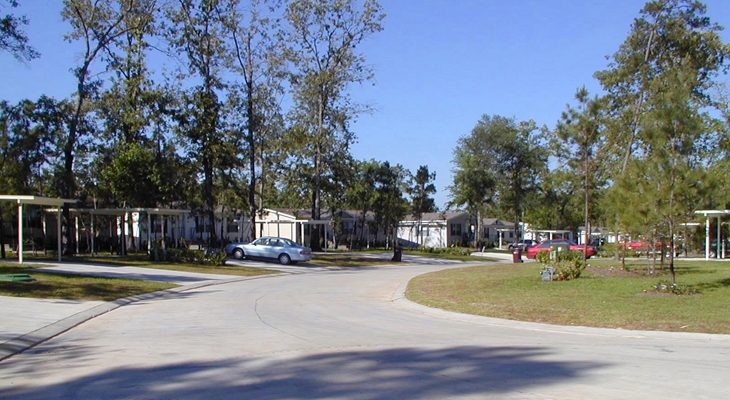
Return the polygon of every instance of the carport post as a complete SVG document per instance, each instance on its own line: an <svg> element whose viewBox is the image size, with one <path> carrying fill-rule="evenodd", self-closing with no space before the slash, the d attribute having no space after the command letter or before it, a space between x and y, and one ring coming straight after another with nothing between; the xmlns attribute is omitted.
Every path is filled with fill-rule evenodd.
<svg viewBox="0 0 730 400"><path fill-rule="evenodd" d="M76 250L76 254L79 254L80 249L79 246L80 237L79 236L79 217L77 214L74 219L75 226L75 230Z"/></svg>
<svg viewBox="0 0 730 400"><path fill-rule="evenodd" d="M94 214L90 212L91 237L91 256L94 256L95 250L95 238L94 219Z"/></svg>
<svg viewBox="0 0 730 400"><path fill-rule="evenodd" d="M720 259L720 252L721 240L720 242L721 236L721 218L719 215L717 218L717 234L716 238L717 242L716 251L716 259Z"/></svg>
<svg viewBox="0 0 730 400"><path fill-rule="evenodd" d="M22 224L23 218L23 206L22 202L18 202L18 243L17 247L18 253L18 258L19 264L23 264L23 222Z"/></svg>
<svg viewBox="0 0 730 400"><path fill-rule="evenodd" d="M706 261L709 260L710 244L711 244L710 235L710 217L706 215L706 238L705 243L706 241L705 252L705 257Z"/></svg>
<svg viewBox="0 0 730 400"><path fill-rule="evenodd" d="M301 234L300 239L301 244L304 245L304 238L305 228L303 223L301 223L300 226L300 230Z"/></svg>
<svg viewBox="0 0 730 400"><path fill-rule="evenodd" d="M62 214L61 207L57 207L57 244L58 260L60 263L62 256L62 247L61 230Z"/></svg>
<svg viewBox="0 0 730 400"><path fill-rule="evenodd" d="M151 252L151 244L152 238L151 234L152 230L151 219L151 214L148 210L147 215L147 228L148 226L147 233L147 249L149 255Z"/></svg>

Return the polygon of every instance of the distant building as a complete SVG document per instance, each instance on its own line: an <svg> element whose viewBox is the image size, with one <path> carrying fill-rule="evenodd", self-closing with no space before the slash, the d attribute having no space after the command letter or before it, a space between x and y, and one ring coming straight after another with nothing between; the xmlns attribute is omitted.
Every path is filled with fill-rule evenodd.
<svg viewBox="0 0 730 400"><path fill-rule="evenodd" d="M470 216L468 212L462 211L448 211L446 212L425 213L419 221L415 216L410 215L404 220L399 222L397 233L398 239L404 246L413 247L423 246L425 247L440 248L454 246L462 246L469 240L470 234Z"/></svg>

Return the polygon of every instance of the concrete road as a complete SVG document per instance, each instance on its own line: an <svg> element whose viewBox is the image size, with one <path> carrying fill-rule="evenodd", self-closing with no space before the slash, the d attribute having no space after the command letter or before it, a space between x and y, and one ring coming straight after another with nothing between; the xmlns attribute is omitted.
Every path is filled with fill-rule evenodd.
<svg viewBox="0 0 730 400"><path fill-rule="evenodd" d="M0 362L0 398L27 399L199 399L206 398L257 399L439 399L448 398L561 399L721 399L730 396L730 336L612 330L530 324L449 313L418 306L402 298L405 285L414 276L449 265L410 265L278 275L272 277L214 285L127 305L93 319L30 350Z"/></svg>

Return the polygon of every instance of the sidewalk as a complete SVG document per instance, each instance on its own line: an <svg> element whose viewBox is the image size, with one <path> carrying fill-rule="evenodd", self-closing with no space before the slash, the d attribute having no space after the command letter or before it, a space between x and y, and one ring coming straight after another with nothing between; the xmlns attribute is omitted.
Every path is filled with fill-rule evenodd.
<svg viewBox="0 0 730 400"><path fill-rule="evenodd" d="M50 272L78 273L85 275L160 281L181 285L180 287L158 292L129 297L111 302L55 299L43 299L0 296L0 357L0 361L15 354L23 351L64 332L90 319L130 303L153 298L163 297L172 293L177 293L204 286L254 278L238 276L195 273L189 272L134 267L65 263L34 262L34 264L47 264L48 268L39 268L39 270Z"/></svg>

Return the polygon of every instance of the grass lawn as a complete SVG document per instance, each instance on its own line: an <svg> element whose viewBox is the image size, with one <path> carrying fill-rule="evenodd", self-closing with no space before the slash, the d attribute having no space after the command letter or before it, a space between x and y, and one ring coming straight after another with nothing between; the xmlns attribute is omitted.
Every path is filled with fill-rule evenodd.
<svg viewBox="0 0 730 400"><path fill-rule="evenodd" d="M649 275L646 260L627 260L627 271L620 268L620 263L608 260L591 260L589 269L578 279L565 282L542 282L539 273L542 269L539 263L511 264L498 264L436 272L417 277L409 284L406 295L410 300L429 306L464 313L509 319L564 325L576 325L613 328L714 333L730 334L730 262L676 261L677 284L684 285L700 293L689 295L677 295L657 292L652 289L659 281L670 282L668 271L659 271Z"/></svg>
<svg viewBox="0 0 730 400"><path fill-rule="evenodd" d="M463 261L496 261L500 258L495 258L457 254L441 253L413 250L404 249L404 254L420 256L431 258L439 259L443 259ZM497 254L499 252L493 251Z"/></svg>
<svg viewBox="0 0 730 400"><path fill-rule="evenodd" d="M56 259L37 257L26 257L22 266L15 263L6 263L0 262L0 275L15 274L28 274L36 281L28 282L0 281L0 295L5 296L111 301L117 299L166 289L178 286L173 284L149 281L85 276L76 274L68 274L50 273L34 270L39 267L47 267L47 265L32 265L33 261L56 262ZM279 273L278 271L261 268L240 267L231 265L217 266L207 266L191 264L154 263L145 255L129 255L124 257L112 256L82 257L65 258L67 262L106 264L213 274L240 276L250 276Z"/></svg>
<svg viewBox="0 0 730 400"><path fill-rule="evenodd" d="M35 280L30 282L0 281L0 296L63 299L74 299L112 301L121 298L172 288L178 286L170 283L123 279L93 277L74 274L64 274L40 272L35 270L33 265L24 265L0 263L0 275L11 274L28 274Z"/></svg>
<svg viewBox="0 0 730 400"><path fill-rule="evenodd" d="M211 266L196 264L182 264L163 262L157 262L151 261L147 255L129 255L121 258L117 257L105 257L101 256L91 257L74 257L74 261L94 263L105 263L109 264L139 267L200 273L240 276L253 276L280 273L279 271L263 268L257 268L233 265Z"/></svg>
<svg viewBox="0 0 730 400"><path fill-rule="evenodd" d="M362 254L354 253L329 252L327 253L317 253L309 263L315 265L333 267L357 267L368 266L389 265L394 263L390 259L386 259L370 256L375 252L363 252Z"/></svg>
<svg viewBox="0 0 730 400"><path fill-rule="evenodd" d="M239 276L252 276L279 273L280 271L258 268L245 267L232 265L214 266L209 266L197 264L181 264L151 261L146 254L130 254L126 256L108 256L103 255L93 256L84 256L64 257L63 262L103 264L139 267L200 273L204 273ZM57 258L39 257L25 257L24 262L31 263L34 261L53 262L57 262Z"/></svg>
<svg viewBox="0 0 730 400"><path fill-rule="evenodd" d="M367 251L349 252L345 253L339 252L317 253L311 263L317 265L337 267L356 267L367 266L390 265L395 263L389 259L394 254L390 251L379 250L381 251ZM484 261L497 260L489 258L465 255L438 253L431 253L427 252L405 249L403 251L403 255L414 255L438 259L446 259L460 261ZM378 258L370 256L376 253L385 253L389 256L386 258L380 257Z"/></svg>

